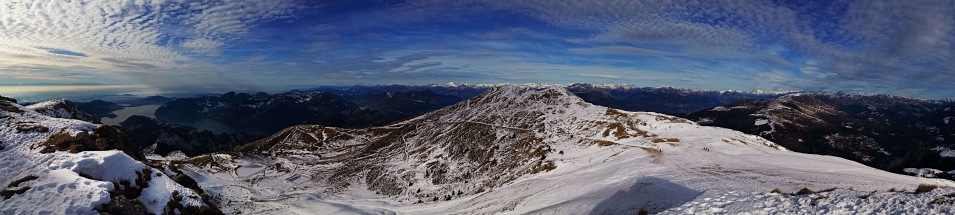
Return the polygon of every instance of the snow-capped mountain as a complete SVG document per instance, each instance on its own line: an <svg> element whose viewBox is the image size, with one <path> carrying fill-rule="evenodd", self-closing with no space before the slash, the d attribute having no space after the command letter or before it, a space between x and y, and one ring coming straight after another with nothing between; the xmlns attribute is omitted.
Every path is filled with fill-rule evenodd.
<svg viewBox="0 0 955 215"><path fill-rule="evenodd" d="M112 127L74 119L64 119L83 115L60 106L69 102L46 102L27 107L19 106L14 99L0 99L0 133L0 184L5 187L0 188L0 214L99 214L103 212L118 214L162 214L173 211L216 213L215 205L208 204L209 197L188 177L169 169L159 168L148 165L144 157L136 152L122 133Z"/></svg>
<svg viewBox="0 0 955 215"><path fill-rule="evenodd" d="M58 99L54 99L37 103L26 106L26 108L51 117L69 119L75 119L95 123L99 123L99 119L81 110L71 101L60 98Z"/></svg>
<svg viewBox="0 0 955 215"><path fill-rule="evenodd" d="M860 162L878 168L902 173L905 168L932 168L947 171L955 170L955 158L944 156L944 151L935 149L944 149L955 144L955 135L953 127L944 123L946 115L945 109L953 104L945 101L925 100L883 95L855 95L835 93L795 94L773 99L757 100L745 100L731 105L718 107L691 114L686 117L702 124L729 128L764 137L794 151L837 156Z"/></svg>
<svg viewBox="0 0 955 215"><path fill-rule="evenodd" d="M381 127L350 129L310 125L289 127L271 136L229 152L209 154L190 158L170 158L165 162L194 179L226 213L283 214L346 213L475 214L507 213L512 214L632 214L642 211L670 214L697 213L803 213L858 212L875 209L888 213L899 212L952 213L952 207L934 203L947 201L951 189L934 189L928 185L953 186L951 181L898 175L872 168L841 158L792 152L766 139L723 128L703 126L682 118L650 112L629 112L590 104L561 87L538 89L521 86L496 86L476 97L427 114ZM918 196L907 192L887 192L896 188L913 189L920 185ZM901 206L889 204L899 201L911 203Z"/></svg>

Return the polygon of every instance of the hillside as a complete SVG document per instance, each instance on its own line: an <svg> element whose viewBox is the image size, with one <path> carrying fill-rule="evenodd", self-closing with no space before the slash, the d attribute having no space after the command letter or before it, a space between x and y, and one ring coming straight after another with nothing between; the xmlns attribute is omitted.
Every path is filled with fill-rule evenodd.
<svg viewBox="0 0 955 215"><path fill-rule="evenodd" d="M427 114L381 127L350 129L310 125L293 126L266 138L225 153L218 153L168 161L192 177L208 192L220 197L217 201L225 212L273 214L345 213L482 214L487 213L578 214L608 214L635 213L642 209L652 213L737 212L757 213L814 210L815 205L825 205L826 210L860 211L865 208L880 208L888 201L911 201L913 206L886 208L886 212L918 210L941 213L952 212L951 208L929 203L954 190L943 188L915 196L909 192L886 192L891 188L913 189L921 184L955 185L950 181L912 177L882 171L840 158L791 152L766 139L723 128L702 126L684 119L656 113L623 111L590 104L562 88L535 89L519 86L497 86L476 97ZM777 188L786 193L794 193L803 188L819 191L832 188L822 193L794 195L769 193ZM860 196L882 196L859 203Z"/></svg>
<svg viewBox="0 0 955 215"><path fill-rule="evenodd" d="M852 95L835 93L837 94L795 94L773 99L741 101L735 104L713 108L688 115L687 117L702 124L729 128L764 137L794 151L842 157L878 168L901 173L906 168L930 168L948 171L955 170L955 159L945 155L944 151L955 144L953 125L945 123L946 117L952 116L951 104L941 101L915 99L882 95Z"/></svg>
<svg viewBox="0 0 955 215"><path fill-rule="evenodd" d="M62 100L43 102L27 107L20 106L12 99L0 97L0 161L0 184L4 185L0 190L0 214L97 214L101 212L119 214L161 214L174 211L189 212L218 213L216 206L208 203L209 197L196 185L187 183L191 178L169 170L152 166L128 142L125 135L112 127L69 118L76 118L84 113L61 108Z"/></svg>

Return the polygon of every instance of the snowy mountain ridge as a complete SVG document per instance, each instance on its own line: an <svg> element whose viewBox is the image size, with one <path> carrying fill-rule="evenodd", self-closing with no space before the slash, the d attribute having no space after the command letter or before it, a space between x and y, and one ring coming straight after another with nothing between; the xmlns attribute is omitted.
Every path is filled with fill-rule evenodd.
<svg viewBox="0 0 955 215"><path fill-rule="evenodd" d="M889 173L836 157L794 153L762 138L727 129L703 126L681 118L656 113L623 111L589 104L559 86L537 89L525 86L508 85L494 87L476 97L427 114L381 127L361 129L348 129L310 125L294 126L233 151L168 161L196 180L206 191L220 197L217 201L226 213L291 214L331 213L490 214L604 214L635 213L640 210L656 213L825 213L829 211L858 212L869 206L887 211L910 211L915 207L919 210L937 213L952 212L952 208L930 204L952 190L943 188L913 197L899 196L912 194L879 192L891 188L913 188L921 184L953 186L951 181L913 177ZM825 191L817 194L788 195L768 192L775 189L793 193L803 188ZM887 202L901 200L921 205L884 209ZM866 194L883 196L859 202L858 197ZM826 191L838 198L823 199Z"/></svg>
<svg viewBox="0 0 955 215"><path fill-rule="evenodd" d="M25 108L35 111L44 115L56 118L71 119L81 120L86 122L99 123L99 119L89 114L82 111L74 105L71 101L60 98L37 103L26 106Z"/></svg>
<svg viewBox="0 0 955 215"><path fill-rule="evenodd" d="M181 180L171 177L176 175L145 165L142 159L124 140L124 136L112 127L78 120L57 118L46 116L52 112L54 116L76 118L76 114L64 112L62 108L56 109L62 101L46 102L27 107L5 100L0 100L0 141L0 170L3 174L0 183L4 185L0 202L0 214L99 214L98 211L126 214L146 213L159 214L176 211L208 211L214 209L205 203L197 192L180 184ZM43 114L32 109L45 110Z"/></svg>

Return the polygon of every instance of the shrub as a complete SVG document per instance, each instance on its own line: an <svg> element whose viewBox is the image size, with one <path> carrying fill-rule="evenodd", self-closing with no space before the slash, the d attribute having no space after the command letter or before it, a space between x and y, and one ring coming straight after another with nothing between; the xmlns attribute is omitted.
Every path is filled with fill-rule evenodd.
<svg viewBox="0 0 955 215"><path fill-rule="evenodd" d="M639 210L637 214L640 215L648 215L649 213L648 211L642 208L640 209Z"/></svg>

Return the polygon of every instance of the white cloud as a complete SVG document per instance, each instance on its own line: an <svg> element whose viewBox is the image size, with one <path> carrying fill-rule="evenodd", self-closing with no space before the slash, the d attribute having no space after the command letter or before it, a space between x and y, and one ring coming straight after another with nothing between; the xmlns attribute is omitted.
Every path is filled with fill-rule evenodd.
<svg viewBox="0 0 955 215"><path fill-rule="evenodd" d="M106 71L129 71L131 67L139 67L149 65L159 68L172 69L198 55L214 54L230 40L241 39L256 22L286 18L292 14L294 9L300 7L293 0L251 1L217 0L213 1L116 0L62 1L24 0L24 1L0 1L0 58L18 57L17 61L0 61L0 67L15 65L43 65L51 67L67 68L80 66L94 68ZM231 35L228 37L218 37L218 35Z"/></svg>

